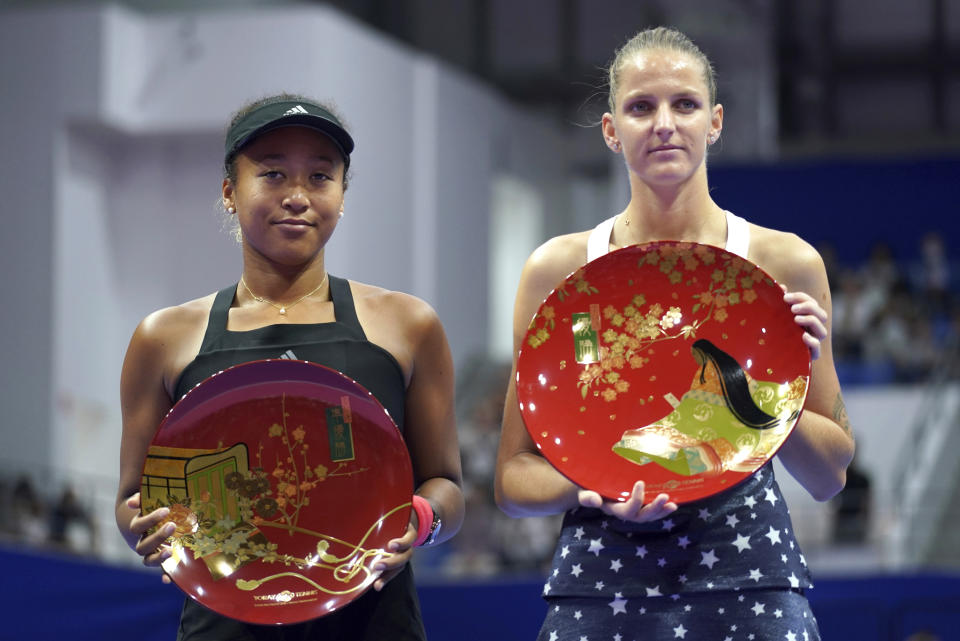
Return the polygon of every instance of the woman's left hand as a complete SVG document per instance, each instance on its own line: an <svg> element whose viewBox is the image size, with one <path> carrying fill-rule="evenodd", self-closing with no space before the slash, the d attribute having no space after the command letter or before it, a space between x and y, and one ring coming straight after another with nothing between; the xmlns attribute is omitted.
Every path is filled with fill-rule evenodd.
<svg viewBox="0 0 960 641"><path fill-rule="evenodd" d="M389 540L385 550L391 554L383 558L374 565L374 569L383 572L373 585L374 590L379 591L391 580L402 571L413 555L413 545L417 535L417 527L412 521L408 526L406 533L400 538ZM411 521L415 519L415 515L411 515Z"/></svg>
<svg viewBox="0 0 960 641"><path fill-rule="evenodd" d="M809 349L813 360L819 358L821 346L821 341L827 337L827 313L814 298L803 292L789 292L781 285L784 290L784 301L789 305L794 317L795 322L804 329L803 340Z"/></svg>

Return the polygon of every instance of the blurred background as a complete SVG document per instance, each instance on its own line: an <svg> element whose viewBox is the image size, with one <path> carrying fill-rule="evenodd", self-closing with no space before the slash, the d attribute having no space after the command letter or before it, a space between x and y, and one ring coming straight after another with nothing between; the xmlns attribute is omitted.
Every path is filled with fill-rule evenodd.
<svg viewBox="0 0 960 641"><path fill-rule="evenodd" d="M447 329L457 368L458 416L469 514L462 532L446 546L416 555L428 628L433 638L532 638L544 613L539 593L559 524L557 519L508 519L492 503L492 473L511 350L511 309L520 270L530 251L552 235L585 229L623 209L628 197L625 168L604 146L597 125L606 105L605 67L617 47L642 28L665 23L686 32L715 63L725 115L724 134L708 160L713 199L753 222L797 233L819 248L828 267L833 294L834 351L859 449L846 490L829 502L817 503L778 469L801 545L819 586L810 595L826 638L903 639L921 631L956 640L960 607L960 297L960 0L366 0L322 2L191 0L100 2L0 1L0 167L3 178L3 232L0 236L3 377L0 386L0 549L15 578L0 593L13 612L50 606L55 595L78 606L57 618L76 638L111 639L127 628L169 639L176 625L180 595L140 568L113 525L120 429L118 383L124 349L135 326L148 312L207 294L238 279L241 258L219 211L223 134L231 112L250 99L281 91L304 93L337 104L357 142L344 218L326 253L331 273L419 295L436 308ZM116 602L79 632L70 616ZM510 631L481 614L497 606L514 614ZM463 630L463 615L483 619Z"/></svg>

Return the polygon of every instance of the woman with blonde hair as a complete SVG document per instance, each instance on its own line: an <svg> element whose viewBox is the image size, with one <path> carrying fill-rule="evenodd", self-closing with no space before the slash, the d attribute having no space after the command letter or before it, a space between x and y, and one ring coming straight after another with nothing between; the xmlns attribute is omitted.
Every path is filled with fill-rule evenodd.
<svg viewBox="0 0 960 641"><path fill-rule="evenodd" d="M544 595L549 607L539 638L544 641L596 639L819 639L816 623L803 591L813 585L769 461L735 488L678 507L666 493L648 497L643 480L637 480L629 497L615 502L571 482L542 457L526 430L518 405L515 370L507 392L496 476L496 494L499 507L513 517L566 513ZM538 306L567 275L613 249L660 240L687 241L719 246L758 265L789 290L784 296L814 361L803 414L778 453L781 463L816 500L826 501L843 487L854 444L831 354L829 289L823 261L811 246L793 234L753 225L719 206L711 197L707 179L707 151L722 135L724 109L716 100L716 82L710 61L690 39L676 30L661 27L640 32L619 50L609 69L609 108L600 126L610 152L623 156L632 194L626 208L593 229L552 238L532 253L522 272L514 313L515 345L517 352Z"/></svg>

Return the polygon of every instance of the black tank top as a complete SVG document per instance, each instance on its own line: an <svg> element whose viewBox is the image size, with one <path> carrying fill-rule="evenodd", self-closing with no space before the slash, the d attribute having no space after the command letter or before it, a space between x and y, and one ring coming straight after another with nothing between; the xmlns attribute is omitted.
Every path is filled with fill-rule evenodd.
<svg viewBox="0 0 960 641"><path fill-rule="evenodd" d="M357 317L353 298L348 281L330 275L329 282L335 322L306 324L275 324L247 331L226 330L228 315L236 293L237 284L218 291L211 309L205 334L198 355L180 374L175 389L177 399L208 377L228 367L250 361L273 358L287 358L311 361L342 372L370 391L388 411L402 432L403 429L405 384L401 367L389 352L368 341Z"/></svg>
<svg viewBox="0 0 960 641"><path fill-rule="evenodd" d="M357 317L349 281L329 276L335 321L329 323L272 325L248 331L231 331L226 329L228 314L236 293L237 284L218 291L211 309L202 345L197 356L182 372L174 389L177 399L208 377L223 369L245 362L270 358L290 358L311 361L338 370L358 382L373 394L388 411L398 426L403 429L405 389L403 371L391 353L368 341ZM219 615L187 597L181 615L177 641L343 641L388 639L423 641L425 637L412 571L409 565L378 593L371 589L347 606L319 619L289 626L263 626L244 623Z"/></svg>

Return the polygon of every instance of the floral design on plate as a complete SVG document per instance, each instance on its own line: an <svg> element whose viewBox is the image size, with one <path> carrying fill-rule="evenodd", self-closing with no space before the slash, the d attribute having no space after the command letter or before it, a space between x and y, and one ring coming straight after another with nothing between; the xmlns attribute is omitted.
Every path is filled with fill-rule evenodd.
<svg viewBox="0 0 960 641"><path fill-rule="evenodd" d="M544 456L573 481L615 500L627 496L635 480L644 479L650 491L669 490L673 499L684 503L724 490L745 477L773 456L798 419L805 397L810 365L810 357L777 282L751 262L716 247L695 243L657 242L620 249L583 266L558 285L531 320L517 363L518 396L525 425Z"/></svg>
<svg viewBox="0 0 960 641"><path fill-rule="evenodd" d="M379 575L371 566L388 553L383 548L388 540L402 536L409 520L413 475L404 442L385 409L360 385L336 371L304 361L270 360L243 364L220 373L193 389L169 412L152 443L145 461L141 492L144 513L168 505L177 530L168 541L174 552L163 568L187 594L219 613L254 623L290 623L328 614L362 594Z"/></svg>

